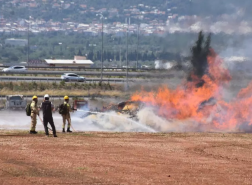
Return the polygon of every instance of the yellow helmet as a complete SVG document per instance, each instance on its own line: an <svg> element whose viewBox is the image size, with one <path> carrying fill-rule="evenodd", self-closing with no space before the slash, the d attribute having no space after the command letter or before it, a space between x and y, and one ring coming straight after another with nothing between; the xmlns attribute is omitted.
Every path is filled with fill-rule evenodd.
<svg viewBox="0 0 252 185"><path fill-rule="evenodd" d="M32 100L35 99L37 99L37 96L35 94L32 98Z"/></svg>
<svg viewBox="0 0 252 185"><path fill-rule="evenodd" d="M70 98L68 96L64 96L64 100L68 100Z"/></svg>

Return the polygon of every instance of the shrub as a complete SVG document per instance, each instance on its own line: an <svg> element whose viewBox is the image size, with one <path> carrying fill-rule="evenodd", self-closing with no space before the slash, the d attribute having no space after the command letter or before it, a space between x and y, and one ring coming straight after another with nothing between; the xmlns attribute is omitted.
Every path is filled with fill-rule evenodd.
<svg viewBox="0 0 252 185"><path fill-rule="evenodd" d="M66 81L61 81L60 84L61 87L64 87L66 83L64 82Z"/></svg>

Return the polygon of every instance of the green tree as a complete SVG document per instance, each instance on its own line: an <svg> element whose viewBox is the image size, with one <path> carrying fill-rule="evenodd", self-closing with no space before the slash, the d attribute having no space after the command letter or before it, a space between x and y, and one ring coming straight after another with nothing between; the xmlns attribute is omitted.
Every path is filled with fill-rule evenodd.
<svg viewBox="0 0 252 185"><path fill-rule="evenodd" d="M80 48L77 55L79 56L82 56L82 53Z"/></svg>
<svg viewBox="0 0 252 185"><path fill-rule="evenodd" d="M208 65L208 63L207 58L210 52L211 36L211 34L209 34L205 42L205 37L202 31L200 31L198 37L198 38L195 44L191 49L192 59L191 57L192 70L192 74L196 76L200 79L201 79L203 75L207 73Z"/></svg>
<svg viewBox="0 0 252 185"><path fill-rule="evenodd" d="M90 51L88 54L87 58L92 61L93 61L94 57L94 55L93 51Z"/></svg>
<svg viewBox="0 0 252 185"><path fill-rule="evenodd" d="M116 61L120 61L120 53L118 52L116 52Z"/></svg>
<svg viewBox="0 0 252 185"><path fill-rule="evenodd" d="M97 52L96 56L98 61L102 60L101 59L101 55L100 51L97 51Z"/></svg>

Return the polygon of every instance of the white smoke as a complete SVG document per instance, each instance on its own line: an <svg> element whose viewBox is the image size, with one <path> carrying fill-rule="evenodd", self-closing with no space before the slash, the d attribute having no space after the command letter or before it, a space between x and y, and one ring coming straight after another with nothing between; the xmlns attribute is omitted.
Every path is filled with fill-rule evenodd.
<svg viewBox="0 0 252 185"><path fill-rule="evenodd" d="M133 120L134 119L129 118L129 115L118 114L118 113L113 111L104 113L100 112L90 112L79 110L81 111L77 112L78 114L82 113L84 115L88 113L91 114L86 117L82 119L82 121L78 123L78 129L81 129L81 127L85 127L87 130L90 125L96 132L97 131L103 131L124 132L155 132L155 130L145 125Z"/></svg>
<svg viewBox="0 0 252 185"><path fill-rule="evenodd" d="M241 38L239 42L238 42L230 40L228 43L228 46L220 52L220 55L223 59L224 57L224 62L228 69L235 72L240 71L250 73L252 70L251 59L252 61L252 52L251 54L252 44L251 46L252 39L248 37L246 37L247 39L242 40Z"/></svg>
<svg viewBox="0 0 252 185"><path fill-rule="evenodd" d="M128 115L119 115L115 112L101 113L93 113L90 115L86 115L89 114L87 111L78 111L74 113L71 113L71 117L72 127L77 131L102 131L125 132L155 132L155 130L145 125L128 118ZM26 116L25 112L21 111L0 111L0 118L1 116L0 125L0 129L9 130L25 130L29 131L31 124L31 117ZM56 130L61 132L63 123L62 116L57 113L53 113L53 117ZM43 124L37 116L37 122L36 131L44 131ZM52 127L48 123L49 128Z"/></svg>
<svg viewBox="0 0 252 185"><path fill-rule="evenodd" d="M137 114L135 118L139 121L134 120L127 115L119 114L113 111L104 113L100 112L91 112L81 110L76 112L71 115L72 125L75 131L95 131L118 132L184 132L216 132L220 131L212 124L214 117L214 113L207 119L207 123L199 123L192 119L181 120L173 119L168 120L162 117L157 115L155 108L151 107L143 107ZM23 112L11 111L1 111L0 114L1 118L0 125L0 129L9 130L30 130L30 117L26 116ZM62 126L62 117L56 112L53 116L55 125L57 132L61 132ZM252 132L252 127L245 123L236 128L233 130L225 130L225 132L241 131L248 132ZM36 131L44 131L44 128L40 120L38 118ZM221 110L224 115L225 110L220 109ZM13 115L17 115L14 117Z"/></svg>
<svg viewBox="0 0 252 185"><path fill-rule="evenodd" d="M199 124L190 119L181 121L179 120L168 120L159 116L155 113L155 109L151 107L146 107L139 111L137 115L139 119L139 122L148 126L160 132L185 132L200 131Z"/></svg>

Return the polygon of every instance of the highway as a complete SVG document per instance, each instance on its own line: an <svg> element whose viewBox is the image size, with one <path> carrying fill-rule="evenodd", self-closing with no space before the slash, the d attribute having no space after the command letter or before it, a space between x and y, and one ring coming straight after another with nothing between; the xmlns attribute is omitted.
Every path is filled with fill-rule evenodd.
<svg viewBox="0 0 252 185"><path fill-rule="evenodd" d="M26 70L28 71L18 72L6 72L0 71L0 75L3 74L9 75L12 74L32 75L61 75L64 73L74 73L85 77L86 76L100 76L101 74L101 72L86 71L50 71L42 70L44 71L30 70ZM158 78L164 78L162 77L170 78L174 77L174 74L169 74L166 70L166 72L155 71L157 72L130 72L128 73L128 77L135 77L135 78L139 77ZM117 76L117 77L121 76L126 77L126 72L103 72L103 76Z"/></svg>
<svg viewBox="0 0 252 185"><path fill-rule="evenodd" d="M62 81L61 78L53 77L31 77L15 76L0 76L0 81L31 81L49 81L53 82L55 81L57 82ZM108 82L126 82L126 79L124 78L103 78L103 80L101 81ZM99 78L86 78L86 82L96 82L102 80ZM129 82L133 82L137 79L129 79Z"/></svg>
<svg viewBox="0 0 252 185"><path fill-rule="evenodd" d="M21 81L30 82L34 81L39 82L56 82L58 83L62 81L60 77L44 77L20 76L0 76L0 82L16 82ZM131 83L142 83L147 82L160 83L160 79L161 81L162 79L149 78L145 79L137 78L130 78L127 80ZM118 83L122 83L126 82L126 78L103 78L102 82ZM77 82L79 83L94 82L98 82L102 79L98 78L86 78L86 82ZM76 82L74 81L69 81L72 82ZM68 83L67 81L66 83Z"/></svg>

